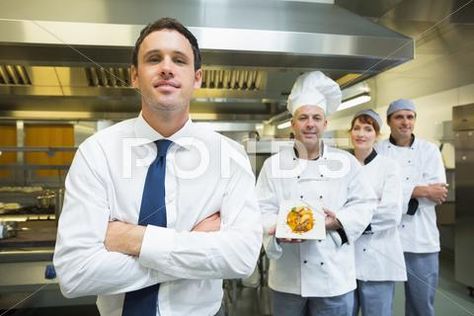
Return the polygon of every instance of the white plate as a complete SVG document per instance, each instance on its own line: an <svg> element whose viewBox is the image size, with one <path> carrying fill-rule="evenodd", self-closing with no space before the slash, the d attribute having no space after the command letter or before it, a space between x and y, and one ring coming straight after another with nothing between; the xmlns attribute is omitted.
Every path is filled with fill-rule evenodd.
<svg viewBox="0 0 474 316"><path fill-rule="evenodd" d="M325 216L321 206L319 202L315 201L286 200L281 202L279 211L277 224L276 229L276 238L302 239L306 239L321 240L326 238L325 221ZM314 225L312 229L307 232L301 233L297 233L293 232L287 223L287 217L292 208L302 206L307 207L313 210Z"/></svg>

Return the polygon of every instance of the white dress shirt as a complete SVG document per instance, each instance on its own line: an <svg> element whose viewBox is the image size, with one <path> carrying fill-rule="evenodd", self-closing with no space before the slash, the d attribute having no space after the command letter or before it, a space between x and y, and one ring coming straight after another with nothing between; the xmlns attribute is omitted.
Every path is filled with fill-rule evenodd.
<svg viewBox="0 0 474 316"><path fill-rule="evenodd" d="M378 205L371 220L370 231L366 231L355 243L356 275L358 280L367 281L404 281L407 279L405 263L398 228L401 220L402 212L402 203L401 199L402 195L400 169L395 161L387 157L381 156L374 151L366 160L365 164L362 168L362 172L365 180L371 185L378 199Z"/></svg>
<svg viewBox="0 0 474 316"><path fill-rule="evenodd" d="M401 224L399 228L402 245L404 252L421 253L431 253L440 251L439 232L437 228L435 207L436 203L426 198L417 198L419 204L415 215L407 215L409 201L415 186L422 186L435 183L446 183L446 176L440 152L437 147L433 144L421 139L414 138L413 143L408 147L397 146L388 140L383 141L377 145L376 150L382 155L390 157L399 163L401 169L403 197L402 212L403 212Z"/></svg>
<svg viewBox="0 0 474 316"><path fill-rule="evenodd" d="M221 135L202 127L198 127L189 120L183 128L169 138L173 142L166 157L165 195L167 219L167 227L147 226L139 257L106 251L104 243L108 222L114 220L136 224L138 220L143 190L148 167L156 157L156 147L153 141L164 138L148 125L141 115L137 118L124 121L95 134L80 145L66 179L66 191L63 210L59 220L58 233L54 259L62 292L67 297L98 295L97 305L101 315L121 315L124 293L159 283L158 305L160 315L213 315L220 309L222 296L222 279L246 277L253 272L260 251L262 235L260 215L254 189L255 180L247 157L240 145ZM221 230L217 232L190 232L198 222L218 211L221 215Z"/></svg>
<svg viewBox="0 0 474 316"><path fill-rule="evenodd" d="M269 285L273 290L300 295L304 297L330 297L344 294L356 288L353 244L370 222L376 203L375 195L361 173L361 166L353 156L343 151L325 146L320 158L316 160L303 160L296 157L293 148L285 149L269 158L265 161L257 182L257 195L264 222L264 232L276 225L280 202L287 200L319 200L324 207L336 213L337 217L344 229L348 242L341 244L341 238L336 231L328 231L325 240L308 240L298 244L278 243L275 237L264 233L264 247L270 260L269 275ZM294 172L287 173L288 169Z"/></svg>

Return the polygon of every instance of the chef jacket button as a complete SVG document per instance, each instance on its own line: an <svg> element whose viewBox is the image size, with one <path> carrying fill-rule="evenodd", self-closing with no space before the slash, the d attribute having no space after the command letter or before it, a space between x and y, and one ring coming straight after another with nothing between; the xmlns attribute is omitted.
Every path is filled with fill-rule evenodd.
<svg viewBox="0 0 474 316"><path fill-rule="evenodd" d="M411 160L408 160L408 163L411 163Z"/></svg>
<svg viewBox="0 0 474 316"><path fill-rule="evenodd" d="M293 158L294 162L296 159L297 158Z"/></svg>
<svg viewBox="0 0 474 316"><path fill-rule="evenodd" d="M307 262L307 260L304 260L303 263L306 264Z"/></svg>
<svg viewBox="0 0 474 316"><path fill-rule="evenodd" d="M404 226L406 225L402 225L402 228L406 227Z"/></svg>
<svg viewBox="0 0 474 316"><path fill-rule="evenodd" d="M318 242L322 242L322 240L318 240Z"/></svg>
<svg viewBox="0 0 474 316"><path fill-rule="evenodd" d="M323 177L323 174L321 174L320 177Z"/></svg>
<svg viewBox="0 0 474 316"><path fill-rule="evenodd" d="M363 251L366 252L366 249L364 247Z"/></svg>
<svg viewBox="0 0 474 316"><path fill-rule="evenodd" d="M409 177L406 177L406 180L409 180Z"/></svg>
<svg viewBox="0 0 474 316"><path fill-rule="evenodd" d="M297 179L300 179L300 176L297 176Z"/></svg>
<svg viewBox="0 0 474 316"><path fill-rule="evenodd" d="M303 199L303 195L302 196L301 194L300 199Z"/></svg>
<svg viewBox="0 0 474 316"><path fill-rule="evenodd" d="M324 265L324 262L319 263L322 265Z"/></svg>
<svg viewBox="0 0 474 316"><path fill-rule="evenodd" d="M321 195L318 197L321 199L324 197Z"/></svg>

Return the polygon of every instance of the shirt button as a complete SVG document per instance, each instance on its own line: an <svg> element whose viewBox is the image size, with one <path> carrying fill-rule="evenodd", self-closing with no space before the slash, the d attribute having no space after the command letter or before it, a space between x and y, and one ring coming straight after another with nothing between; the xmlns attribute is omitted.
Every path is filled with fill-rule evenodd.
<svg viewBox="0 0 474 316"><path fill-rule="evenodd" d="M364 247L363 251L366 252L366 249Z"/></svg>
<svg viewBox="0 0 474 316"><path fill-rule="evenodd" d="M293 158L294 162L296 159L297 158Z"/></svg>
<svg viewBox="0 0 474 316"><path fill-rule="evenodd" d="M408 160L408 163L411 163L411 160Z"/></svg>
<svg viewBox="0 0 474 316"><path fill-rule="evenodd" d="M406 227L404 226L406 225L402 225L402 228Z"/></svg>
<svg viewBox="0 0 474 316"><path fill-rule="evenodd" d="M303 195L302 196L301 194L300 199L303 199Z"/></svg>
<svg viewBox="0 0 474 316"><path fill-rule="evenodd" d="M319 263L322 265L320 266L324 265L324 262Z"/></svg>
<svg viewBox="0 0 474 316"><path fill-rule="evenodd" d="M300 179L300 176L297 176L297 179Z"/></svg>
<svg viewBox="0 0 474 316"><path fill-rule="evenodd" d="M323 174L321 174L320 177L323 177Z"/></svg>
<svg viewBox="0 0 474 316"><path fill-rule="evenodd" d="M318 242L322 242L322 240L318 240Z"/></svg>
<svg viewBox="0 0 474 316"><path fill-rule="evenodd" d="M306 264L307 262L307 260L304 260L303 263Z"/></svg>
<svg viewBox="0 0 474 316"><path fill-rule="evenodd" d="M321 195L318 197L321 199L324 197Z"/></svg>
<svg viewBox="0 0 474 316"><path fill-rule="evenodd" d="M409 177L406 177L406 180L409 180Z"/></svg>

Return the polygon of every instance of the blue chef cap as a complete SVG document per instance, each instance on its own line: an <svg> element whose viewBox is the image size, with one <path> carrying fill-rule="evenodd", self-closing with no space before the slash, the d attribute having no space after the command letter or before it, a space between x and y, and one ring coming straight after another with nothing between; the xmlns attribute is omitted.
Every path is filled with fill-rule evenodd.
<svg viewBox="0 0 474 316"><path fill-rule="evenodd" d="M416 113L416 109L414 104L411 100L407 99L400 99L393 101L389 106L387 112L387 117L391 115L393 113L402 110L408 110L413 112Z"/></svg>
<svg viewBox="0 0 474 316"><path fill-rule="evenodd" d="M381 129L383 122L381 118L378 113L377 113L371 109L365 109L367 110L362 110L357 113L354 115L354 119L362 115L367 115L376 121L380 129Z"/></svg>

